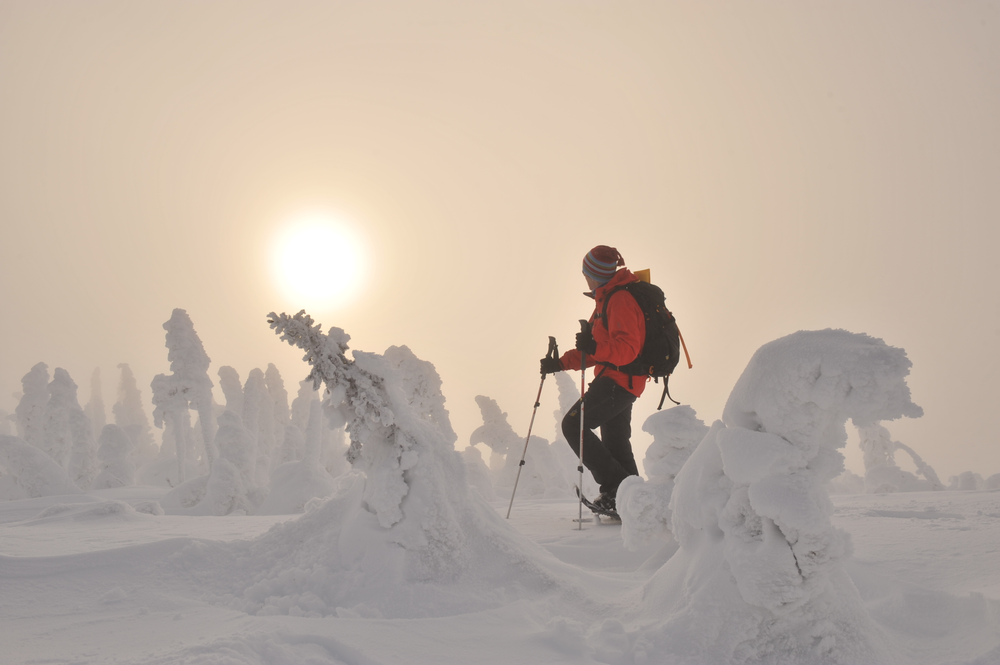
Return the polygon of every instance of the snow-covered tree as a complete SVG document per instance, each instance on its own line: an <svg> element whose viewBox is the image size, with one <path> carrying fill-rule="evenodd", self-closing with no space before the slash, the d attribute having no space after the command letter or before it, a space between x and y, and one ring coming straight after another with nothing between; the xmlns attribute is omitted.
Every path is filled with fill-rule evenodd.
<svg viewBox="0 0 1000 665"><path fill-rule="evenodd" d="M482 443L491 450L490 467L493 472L495 485L509 487L513 485L518 463L520 459L520 452L524 438L516 434L507 419L507 413L502 411L496 401L486 396L478 395L475 399L480 409L483 424L470 435L469 444L474 446ZM512 468L509 459L511 454L518 455Z"/></svg>
<svg viewBox="0 0 1000 665"><path fill-rule="evenodd" d="M565 415L580 398L579 385L568 372L558 372L553 375L556 381L558 398L558 407L553 413L555 424L556 437L554 443L561 444L571 450L562 431L562 421Z"/></svg>
<svg viewBox="0 0 1000 665"><path fill-rule="evenodd" d="M253 480L255 486L265 487L269 481L271 450L274 444L273 431L273 407L270 396L267 390L263 372L255 367L250 373L244 386L243 401L244 407L242 421L244 426L254 441L255 456Z"/></svg>
<svg viewBox="0 0 1000 665"><path fill-rule="evenodd" d="M321 450L321 463L331 476L336 477L350 470L350 465L347 461L346 455L349 447L346 442L344 425L331 427L328 420L323 426L323 438Z"/></svg>
<svg viewBox="0 0 1000 665"><path fill-rule="evenodd" d="M314 385L312 380L304 380L299 382L299 387L296 398L293 401L290 408L290 424L295 425L300 431L304 433L308 426L312 401L318 399L317 389Z"/></svg>
<svg viewBox="0 0 1000 665"><path fill-rule="evenodd" d="M269 493L259 509L259 514L284 514L304 512L306 503L315 498L328 496L334 492L337 486L335 480L326 470L322 464L319 437L314 435L305 448L305 454L302 460L291 461L277 466L272 474ZM314 432L320 432L323 415L321 405L318 400L313 402L310 414L310 429Z"/></svg>
<svg viewBox="0 0 1000 665"><path fill-rule="evenodd" d="M218 371L220 386L223 392L226 402L225 409L234 413L242 418L243 410L243 386L238 373L235 369L230 366L221 366Z"/></svg>
<svg viewBox="0 0 1000 665"><path fill-rule="evenodd" d="M418 464L419 435L411 430L415 423L403 430L397 422L386 391L385 381L376 369L387 372L392 370L382 357L355 351L353 361L346 358L350 336L337 327L325 334L303 310L294 316L269 314L269 322L281 339L304 350L306 354L304 358L312 367L309 377L317 390L322 383L327 390L324 406L328 411L340 413L347 422L351 441L347 456L349 463L365 471L368 477L365 493L366 504L382 527L389 528L403 520L402 500L409 494L412 480L403 475ZM417 408L434 409L426 404L413 404L413 399L405 395L396 396ZM437 517L447 521L449 510L444 506L439 506L445 512ZM459 474L463 471L459 458L455 458ZM446 557L434 565L448 565ZM438 500L429 500L428 507L438 504Z"/></svg>
<svg viewBox="0 0 1000 665"><path fill-rule="evenodd" d="M96 447L90 422L79 405L77 394L77 386L65 369L56 367L48 387L50 397L45 407L43 428L44 436L42 448L55 462L66 468L70 479L83 490L87 490L97 474Z"/></svg>
<svg viewBox="0 0 1000 665"><path fill-rule="evenodd" d="M495 400L484 396L476 396L485 423L470 436L470 444L474 446L481 443L489 447L493 453L491 462L500 461L501 452L506 450L502 467L493 471L493 487L496 492L509 496L517 480L517 494L524 497L540 497L555 498L575 495L573 488L577 482L572 475L575 470L575 463L561 465L548 441L532 434L525 451L525 437L516 433L507 421L507 414L501 411ZM524 453L524 466L519 464Z"/></svg>
<svg viewBox="0 0 1000 665"><path fill-rule="evenodd" d="M279 451L277 447L277 439L274 420L274 404L272 396L267 389L263 374L260 373L260 384L263 388L260 394L260 405L258 417L258 478L260 486L267 486L270 481L270 472L278 465L274 459ZM260 372L259 368L253 371Z"/></svg>
<svg viewBox="0 0 1000 665"><path fill-rule="evenodd" d="M653 436L653 442L647 449L643 463L643 467L648 478L645 482L640 476L630 476L623 481L618 490L617 507L622 520L622 534L625 547L635 550L657 538L669 539L671 527L670 499L674 489L675 478L709 429L690 406L684 405L653 413L644 423L642 429Z"/></svg>
<svg viewBox="0 0 1000 665"><path fill-rule="evenodd" d="M559 372L554 375L557 386L559 407L553 412L555 423L556 438L550 446L555 462L565 478L569 487L575 487L579 482L578 459L573 449L567 441L562 431L562 420L564 416L580 398L579 384L573 378L572 374L565 372ZM585 468L583 481L585 494L590 497L595 497L599 492L599 486L593 479L591 472Z"/></svg>
<svg viewBox="0 0 1000 665"><path fill-rule="evenodd" d="M140 391L133 373L127 363L122 363L117 366L120 371L120 377L117 393L117 400L112 409L115 423L125 431L131 443L130 457L137 467L151 461L157 457L159 450L155 442L146 412L143 405Z"/></svg>
<svg viewBox="0 0 1000 665"><path fill-rule="evenodd" d="M210 504L209 508L210 514L222 515L237 512L252 513L255 507L249 493L256 484L253 477L255 465L255 446L252 436L243 425L242 418L232 411L227 410L219 419L219 431L217 436L220 458L226 464L219 464L213 469L210 484L212 490L209 497Z"/></svg>
<svg viewBox="0 0 1000 665"><path fill-rule="evenodd" d="M22 386L22 396L15 411L18 436L30 444L40 448L44 446L44 410L49 398L48 386L49 382L49 377L47 365L41 362L34 366L21 380Z"/></svg>
<svg viewBox="0 0 1000 665"><path fill-rule="evenodd" d="M163 439L164 443L160 451L161 456L167 454L167 441L172 441L178 468L177 481L182 483L186 480L187 453L190 446L188 438L188 427L185 419L189 418L189 402L167 375L157 374L151 382L152 399L154 406L154 425L165 430Z"/></svg>
<svg viewBox="0 0 1000 665"><path fill-rule="evenodd" d="M65 469L37 447L29 444L20 437L0 435L0 465L7 469L10 476L27 497L34 498L45 496L55 496L67 494L78 494L82 491L70 480Z"/></svg>
<svg viewBox="0 0 1000 665"><path fill-rule="evenodd" d="M167 421L172 422L177 453L179 479L184 481L185 450L190 444L187 433L190 421L189 408L198 412L205 447L204 455L210 469L214 456L214 431L212 390L213 384L208 375L210 361L186 311L178 308L173 310L172 317L162 326L166 331L166 342L171 375L157 374L151 383L154 407L154 424L161 429Z"/></svg>
<svg viewBox="0 0 1000 665"><path fill-rule="evenodd" d="M468 445L462 453L469 485L473 487L488 501L494 501L499 498L493 489L492 476L489 468L486 464L479 449L473 445Z"/></svg>
<svg viewBox="0 0 1000 665"><path fill-rule="evenodd" d="M907 491L942 490L944 487L933 468L928 465L910 448L899 442L892 441L888 430L878 422L865 427L859 427L859 444L864 454L865 475L864 480L866 493L879 493ZM895 461L896 450L902 450L910 455L922 478L900 468Z"/></svg>
<svg viewBox="0 0 1000 665"><path fill-rule="evenodd" d="M286 426L284 439L281 451L281 457L282 463L302 459L304 456L306 437L306 433L302 431L295 425Z"/></svg>
<svg viewBox="0 0 1000 665"><path fill-rule="evenodd" d="M95 440L99 437L107 421L105 407L103 399L101 376L100 368L95 368L91 376L90 389L90 397L84 408L84 413L90 419L93 431L93 436Z"/></svg>
<svg viewBox="0 0 1000 665"><path fill-rule="evenodd" d="M240 416L229 409L219 415L218 421L219 427L215 440L219 455L215 460L208 474L195 477L176 486L161 499L161 504L166 514L207 515L251 514L260 503L264 495L255 489L252 478L254 458L254 447L251 435L244 427Z"/></svg>
<svg viewBox="0 0 1000 665"><path fill-rule="evenodd" d="M67 468L72 446L72 441L69 423L69 412L79 408L77 397L77 387L67 372L61 368L56 368L52 379L47 387L49 398L45 405L43 419L43 436L41 449L63 468Z"/></svg>
<svg viewBox="0 0 1000 665"><path fill-rule="evenodd" d="M123 428L114 424L107 424L102 428L98 443L97 457L100 463L100 470L93 482L90 489L102 489L127 486L133 485L136 466L129 460L129 455L132 445L130 438Z"/></svg>
<svg viewBox="0 0 1000 665"><path fill-rule="evenodd" d="M660 653L665 661L685 660L675 645L687 638L692 625L699 625L699 638L705 645L698 662L893 662L892 651L842 565L851 548L849 535L831 525L833 505L824 487L844 469L841 450L847 442L846 420L862 427L903 416L919 417L923 411L912 402L905 381L911 364L903 351L874 338L841 330L799 332L764 345L752 357L725 405L722 421L716 421L677 474L671 502L672 532L681 547L647 584L637 611L663 617L661 622L642 631L648 652Z"/></svg>
<svg viewBox="0 0 1000 665"><path fill-rule="evenodd" d="M364 606L385 616L429 616L445 607L465 612L492 607L500 588L510 589L510 570L528 570L537 589L551 588L554 579L532 562L545 553L515 534L491 506L468 487L461 455L454 449L455 438L440 390L441 381L432 365L415 357L407 347L392 347L383 355L354 351L351 360L346 356L348 337L340 328L324 333L303 311L294 316L272 314L269 321L283 339L303 349L312 370L310 378L327 387L322 408L333 426L346 420L351 442L348 453L354 469L336 479L336 491L326 500L310 501L303 516L274 526L255 549L267 557L264 573L258 568L234 584L233 606L255 614L283 613L330 617L340 609ZM303 576L287 574L293 568L311 571Z"/></svg>
<svg viewBox="0 0 1000 665"><path fill-rule="evenodd" d="M273 363L269 363L265 372L265 383L273 404L273 422L275 445L280 451L283 445L286 425L290 424L290 408L287 391L279 371Z"/></svg>
<svg viewBox="0 0 1000 665"><path fill-rule="evenodd" d="M962 491L976 491L986 489L986 483L982 475L971 471L967 471L952 477L951 476L948 489Z"/></svg>

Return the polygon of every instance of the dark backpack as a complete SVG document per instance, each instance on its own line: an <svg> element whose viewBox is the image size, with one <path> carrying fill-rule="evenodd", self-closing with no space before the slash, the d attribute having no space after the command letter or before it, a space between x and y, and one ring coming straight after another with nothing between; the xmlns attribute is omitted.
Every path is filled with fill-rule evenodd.
<svg viewBox="0 0 1000 665"><path fill-rule="evenodd" d="M635 360L623 366L615 366L608 363L601 363L630 376L630 384L632 376L653 377L655 382L662 377L664 381L664 390L658 408L662 408L664 397L669 396L667 380L679 362L681 341L674 315L665 307L665 296L660 288L648 282L636 281L615 288L605 297L602 315L602 320L607 330L608 326L607 310L610 300L619 291L624 290L630 293L644 314L645 322L645 341L642 349ZM671 401L678 404L671 396Z"/></svg>

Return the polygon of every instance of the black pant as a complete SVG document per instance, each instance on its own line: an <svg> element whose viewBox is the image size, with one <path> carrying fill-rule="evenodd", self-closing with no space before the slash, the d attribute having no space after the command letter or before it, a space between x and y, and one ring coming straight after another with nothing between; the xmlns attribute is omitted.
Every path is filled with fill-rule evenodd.
<svg viewBox="0 0 1000 665"><path fill-rule="evenodd" d="M584 446L583 463L592 473L602 493L614 496L620 483L629 475L639 475L630 442L632 406L636 397L609 378L599 376L591 384L584 397ZM578 457L580 444L580 402L578 401L566 414L562 422L563 434ZM601 439L592 431L599 426L601 431Z"/></svg>

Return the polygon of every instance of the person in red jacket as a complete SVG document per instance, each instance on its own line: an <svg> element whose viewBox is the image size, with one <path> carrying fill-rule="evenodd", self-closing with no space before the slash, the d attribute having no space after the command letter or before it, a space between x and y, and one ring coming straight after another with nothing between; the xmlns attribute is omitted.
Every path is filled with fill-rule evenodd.
<svg viewBox="0 0 1000 665"><path fill-rule="evenodd" d="M583 273L590 291L584 294L595 300L589 331L578 333L576 347L557 358L541 359L541 370L543 374L566 370L581 370L581 360L585 358L586 367L598 367L595 377L582 399L584 406L584 449L583 464L589 469L600 486L600 495L593 503L604 510L616 511L615 497L619 485L627 476L639 474L630 442L632 405L645 388L646 378L626 375L615 368L634 361L641 351L645 340L645 319L642 310L629 292L615 288L638 280L624 265L624 260L616 248L600 245L588 252L583 261ZM580 400L566 414L562 422L563 433L577 455L580 447ZM600 438L592 431L598 428L602 431Z"/></svg>

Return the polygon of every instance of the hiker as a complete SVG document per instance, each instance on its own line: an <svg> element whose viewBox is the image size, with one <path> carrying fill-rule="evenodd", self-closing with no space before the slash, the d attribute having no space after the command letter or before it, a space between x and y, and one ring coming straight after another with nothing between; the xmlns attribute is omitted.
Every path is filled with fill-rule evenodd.
<svg viewBox="0 0 1000 665"><path fill-rule="evenodd" d="M576 348L565 353L559 358L542 358L541 365L542 374L581 369L581 354L586 354L586 367L600 366L584 397L584 463L600 486L600 495L592 503L602 510L616 512L615 499L618 487L627 476L639 474L630 441L632 405L644 390L647 378L643 376L631 376L615 369L635 361L642 350L646 333L644 314L632 294L625 290L612 291L618 287L638 280L626 267L617 249L599 244L583 258L583 273L590 291L584 294L595 300L594 311L590 318L589 330L577 334ZM576 402L562 420L562 430L572 449L579 457L580 439L580 401ZM600 438L592 431L598 428L602 431Z"/></svg>

